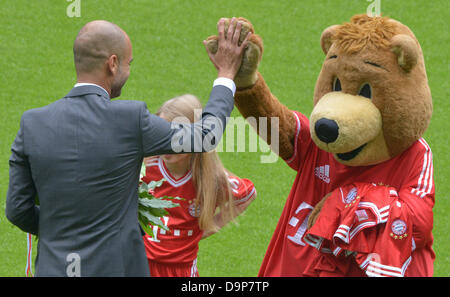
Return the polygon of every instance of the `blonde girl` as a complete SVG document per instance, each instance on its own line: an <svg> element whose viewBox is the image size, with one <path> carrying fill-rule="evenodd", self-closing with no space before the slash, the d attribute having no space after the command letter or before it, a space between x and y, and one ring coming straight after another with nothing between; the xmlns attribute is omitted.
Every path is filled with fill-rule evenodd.
<svg viewBox="0 0 450 297"><path fill-rule="evenodd" d="M234 176L225 169L216 151L205 153L163 155L146 159L146 174L143 178L143 182L155 181L165 179L161 187L156 188L154 193L156 197L167 196L184 198L179 203L179 207L168 209L169 215L162 219L170 231L155 227L153 229L154 236L144 235L144 240L151 276L177 276L181 277L192 276L198 276L197 263L198 244L200 240L218 231L226 224L246 209L256 196L256 191L252 181ZM195 122L200 118L202 106L197 97L187 94L169 100L162 105L156 114L170 122Z"/></svg>

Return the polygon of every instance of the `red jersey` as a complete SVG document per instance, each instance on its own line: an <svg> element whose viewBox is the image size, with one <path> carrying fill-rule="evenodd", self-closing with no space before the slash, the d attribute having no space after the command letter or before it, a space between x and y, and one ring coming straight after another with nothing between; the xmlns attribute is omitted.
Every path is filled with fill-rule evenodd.
<svg viewBox="0 0 450 297"><path fill-rule="evenodd" d="M155 226L153 228L154 237L144 235L144 243L146 248L147 258L151 261L162 263L191 263L197 258L198 244L202 237L203 232L199 227L198 219L200 214L200 208L195 206L196 191L192 179L192 172L188 171L183 177L176 179L169 173L161 157L155 157L146 168L146 175L141 179L147 183L154 181L158 181L164 178L165 180L160 187L155 188L154 196L159 197L166 196L183 198L184 200L175 200L180 206L167 209L169 215L162 218L164 223L170 230L169 232ZM255 195L256 191L254 185L250 180L232 176L228 177L236 204L244 203Z"/></svg>
<svg viewBox="0 0 450 297"><path fill-rule="evenodd" d="M434 189L432 155L431 150L423 138L417 141L409 148L401 154L385 162L376 165L355 167L347 166L336 161L333 155L318 148L311 139L308 119L298 112L294 112L297 126L293 156L286 161L289 166L298 172L282 213L265 255L259 272L259 276L306 276L305 270L313 264L320 255L319 251L305 242L304 237L307 230L307 223L309 215L316 204L327 194L338 188L355 182L373 184L382 183L393 187L398 194L398 201L405 205L412 222L413 236L416 246L411 262L405 276L433 276L433 263L435 256L432 246L433 239L431 232L433 224Z"/></svg>
<svg viewBox="0 0 450 297"><path fill-rule="evenodd" d="M304 272L312 276L330 275L337 276L358 275L362 274L357 267L365 271L368 276L404 276L411 261L411 255L415 247L414 239L411 235L412 225L412 219L409 215L408 211L398 199L398 194L395 189L382 185L353 183L347 186L335 189L325 202L316 221L305 237L305 242L320 250L321 254L316 262ZM319 258L326 257L326 262Z"/></svg>

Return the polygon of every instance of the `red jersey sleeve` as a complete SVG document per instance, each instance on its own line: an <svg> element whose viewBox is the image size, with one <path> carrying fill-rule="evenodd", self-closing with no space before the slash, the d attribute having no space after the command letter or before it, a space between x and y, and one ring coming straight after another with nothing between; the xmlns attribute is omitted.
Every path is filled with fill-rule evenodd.
<svg viewBox="0 0 450 297"><path fill-rule="evenodd" d="M240 178L236 176L231 176L231 174L228 178L235 200L236 205L241 204L247 201L251 198L256 195L256 190L254 184L248 179L243 178L243 179Z"/></svg>
<svg viewBox="0 0 450 297"><path fill-rule="evenodd" d="M158 164L158 158L156 157L149 157L144 159L144 163L146 168L145 175L140 179L144 182L148 184L151 182L151 176L150 178L151 172L151 167L159 165Z"/></svg>
<svg viewBox="0 0 450 297"><path fill-rule="evenodd" d="M296 125L297 127L294 142L294 150L293 154L290 158L284 161L292 168L297 171L299 170L308 153L308 151L312 148L313 144L310 133L309 122L308 118L304 115L296 111L291 111L294 113L294 117L296 121Z"/></svg>
<svg viewBox="0 0 450 297"><path fill-rule="evenodd" d="M403 202L408 207L409 215L414 218L413 223L413 236L418 248L422 247L432 242L433 213L432 211L435 201L435 187L433 177L433 166L432 153L430 148L422 137L414 145L412 152L408 157L411 168L403 187L399 190L399 201Z"/></svg>
<svg viewBox="0 0 450 297"><path fill-rule="evenodd" d="M149 184L151 180L151 179L147 173L146 175L141 178L141 180L147 184Z"/></svg>

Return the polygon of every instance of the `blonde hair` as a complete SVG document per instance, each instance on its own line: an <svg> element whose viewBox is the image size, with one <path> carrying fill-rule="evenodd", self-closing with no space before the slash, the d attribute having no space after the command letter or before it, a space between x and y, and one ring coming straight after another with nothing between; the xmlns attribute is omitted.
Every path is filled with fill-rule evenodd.
<svg viewBox="0 0 450 297"><path fill-rule="evenodd" d="M196 208L200 207L199 226L203 231L219 231L214 221L214 215L219 208L223 220L229 220L233 218L235 213L234 205L234 201L230 184L228 180L227 173L216 151L201 153L192 153L191 166L193 181L197 196L194 202ZM196 121L200 120L202 107L201 103L195 95L186 94L181 96L173 98L165 102L159 109L156 114L169 121L177 121L184 118L188 120L192 123Z"/></svg>

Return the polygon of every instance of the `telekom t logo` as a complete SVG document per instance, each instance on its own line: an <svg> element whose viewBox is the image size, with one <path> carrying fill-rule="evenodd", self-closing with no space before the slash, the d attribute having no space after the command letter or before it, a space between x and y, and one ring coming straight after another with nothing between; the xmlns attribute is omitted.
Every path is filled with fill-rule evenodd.
<svg viewBox="0 0 450 297"><path fill-rule="evenodd" d="M295 234L286 236L288 239L299 245L305 246L306 245L302 240L303 237L307 229L308 220L311 213L313 209L313 206L305 202L302 202L295 212L295 215L290 218L289 225L294 228L296 228L297 227L299 222L303 219L302 223L300 225L297 229L295 233Z"/></svg>

